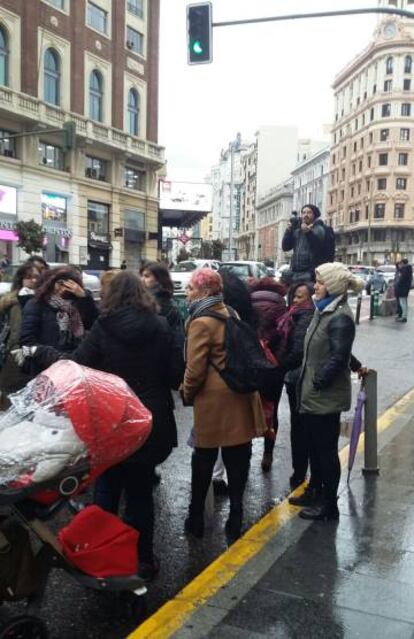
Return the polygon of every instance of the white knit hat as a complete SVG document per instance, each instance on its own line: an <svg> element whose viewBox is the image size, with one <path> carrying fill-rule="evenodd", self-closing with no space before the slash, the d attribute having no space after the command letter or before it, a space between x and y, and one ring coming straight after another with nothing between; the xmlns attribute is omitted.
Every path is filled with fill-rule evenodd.
<svg viewBox="0 0 414 639"><path fill-rule="evenodd" d="M356 292L361 291L364 287L364 283L362 279L353 275L349 269L342 262L334 262L332 263L326 263L319 266L315 269L316 275L325 286L327 288L328 294L337 296L345 294L350 289Z"/></svg>

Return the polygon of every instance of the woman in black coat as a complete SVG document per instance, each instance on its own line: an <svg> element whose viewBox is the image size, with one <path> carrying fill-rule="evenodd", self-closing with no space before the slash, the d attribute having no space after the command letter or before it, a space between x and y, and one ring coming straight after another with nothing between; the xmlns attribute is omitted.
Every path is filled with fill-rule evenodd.
<svg viewBox="0 0 414 639"><path fill-rule="evenodd" d="M111 280L103 302L101 314L94 324L90 332L69 358L80 364L115 374L124 379L152 414L153 422L151 434L143 447L124 462L108 470L96 482L95 502L107 511L117 513L122 491L125 495L125 522L140 531L139 549L140 563L140 576L151 579L158 570L158 563L153 554L154 508L152 490L152 479L155 466L165 461L177 443L177 433L170 388L178 388L182 380L184 369L183 356L176 343L166 320L157 314L157 306L136 275L129 271L122 271ZM38 347L34 355L35 360L44 368L63 356L48 347Z"/></svg>
<svg viewBox="0 0 414 639"><path fill-rule="evenodd" d="M81 274L73 267L63 267L45 271L37 287L34 298L25 305L23 313L20 341L21 346L34 346L39 345L50 346L63 353L71 352L79 345L86 331L90 329L99 314L92 296L83 289Z"/></svg>
<svg viewBox="0 0 414 639"><path fill-rule="evenodd" d="M312 300L313 286L307 283L298 283L290 288L289 296L292 301L290 308L280 319L277 326L280 341L279 345L278 356L282 370L285 374L285 382L290 408L291 434L291 448L293 473L290 478L290 484L292 489L300 485L305 479L308 467L309 449L303 422L298 411L296 389L303 357L305 335L314 314L314 305Z"/></svg>

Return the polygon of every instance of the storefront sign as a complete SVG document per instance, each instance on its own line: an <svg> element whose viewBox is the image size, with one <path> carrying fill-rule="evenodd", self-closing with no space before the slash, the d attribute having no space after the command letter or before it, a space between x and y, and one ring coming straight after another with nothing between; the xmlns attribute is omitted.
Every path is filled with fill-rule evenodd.
<svg viewBox="0 0 414 639"><path fill-rule="evenodd" d="M112 248L110 241L110 237L109 234L100 234L90 230L88 237L88 244L92 247L106 249Z"/></svg>

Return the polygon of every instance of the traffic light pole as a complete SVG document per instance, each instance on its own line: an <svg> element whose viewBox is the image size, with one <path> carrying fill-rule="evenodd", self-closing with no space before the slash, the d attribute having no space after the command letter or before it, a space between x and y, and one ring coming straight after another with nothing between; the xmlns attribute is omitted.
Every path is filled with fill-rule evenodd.
<svg viewBox="0 0 414 639"><path fill-rule="evenodd" d="M212 23L212 27L218 27L242 25L278 21L283 21L314 18L343 16L371 14L380 14L397 15L403 17L414 19L414 12L391 7L379 7L375 8L365 8L350 10L346 10L324 11L312 13L292 14L246 19L215 22Z"/></svg>

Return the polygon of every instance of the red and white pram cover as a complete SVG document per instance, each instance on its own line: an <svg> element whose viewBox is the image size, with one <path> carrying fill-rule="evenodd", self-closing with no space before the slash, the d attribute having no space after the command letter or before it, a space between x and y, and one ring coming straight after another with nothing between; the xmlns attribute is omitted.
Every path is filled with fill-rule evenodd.
<svg viewBox="0 0 414 639"><path fill-rule="evenodd" d="M12 406L0 419L0 497L3 490L13 489L18 496L19 487L25 495L33 489L34 495L29 497L47 503L53 502L57 496L52 482L84 462L85 471L81 479L78 492L108 468L127 458L144 444L152 429L152 416L124 381L117 376L81 366L70 360L60 360L29 382L25 388L10 397ZM44 490L49 481L51 489ZM36 494L36 487L42 488Z"/></svg>

